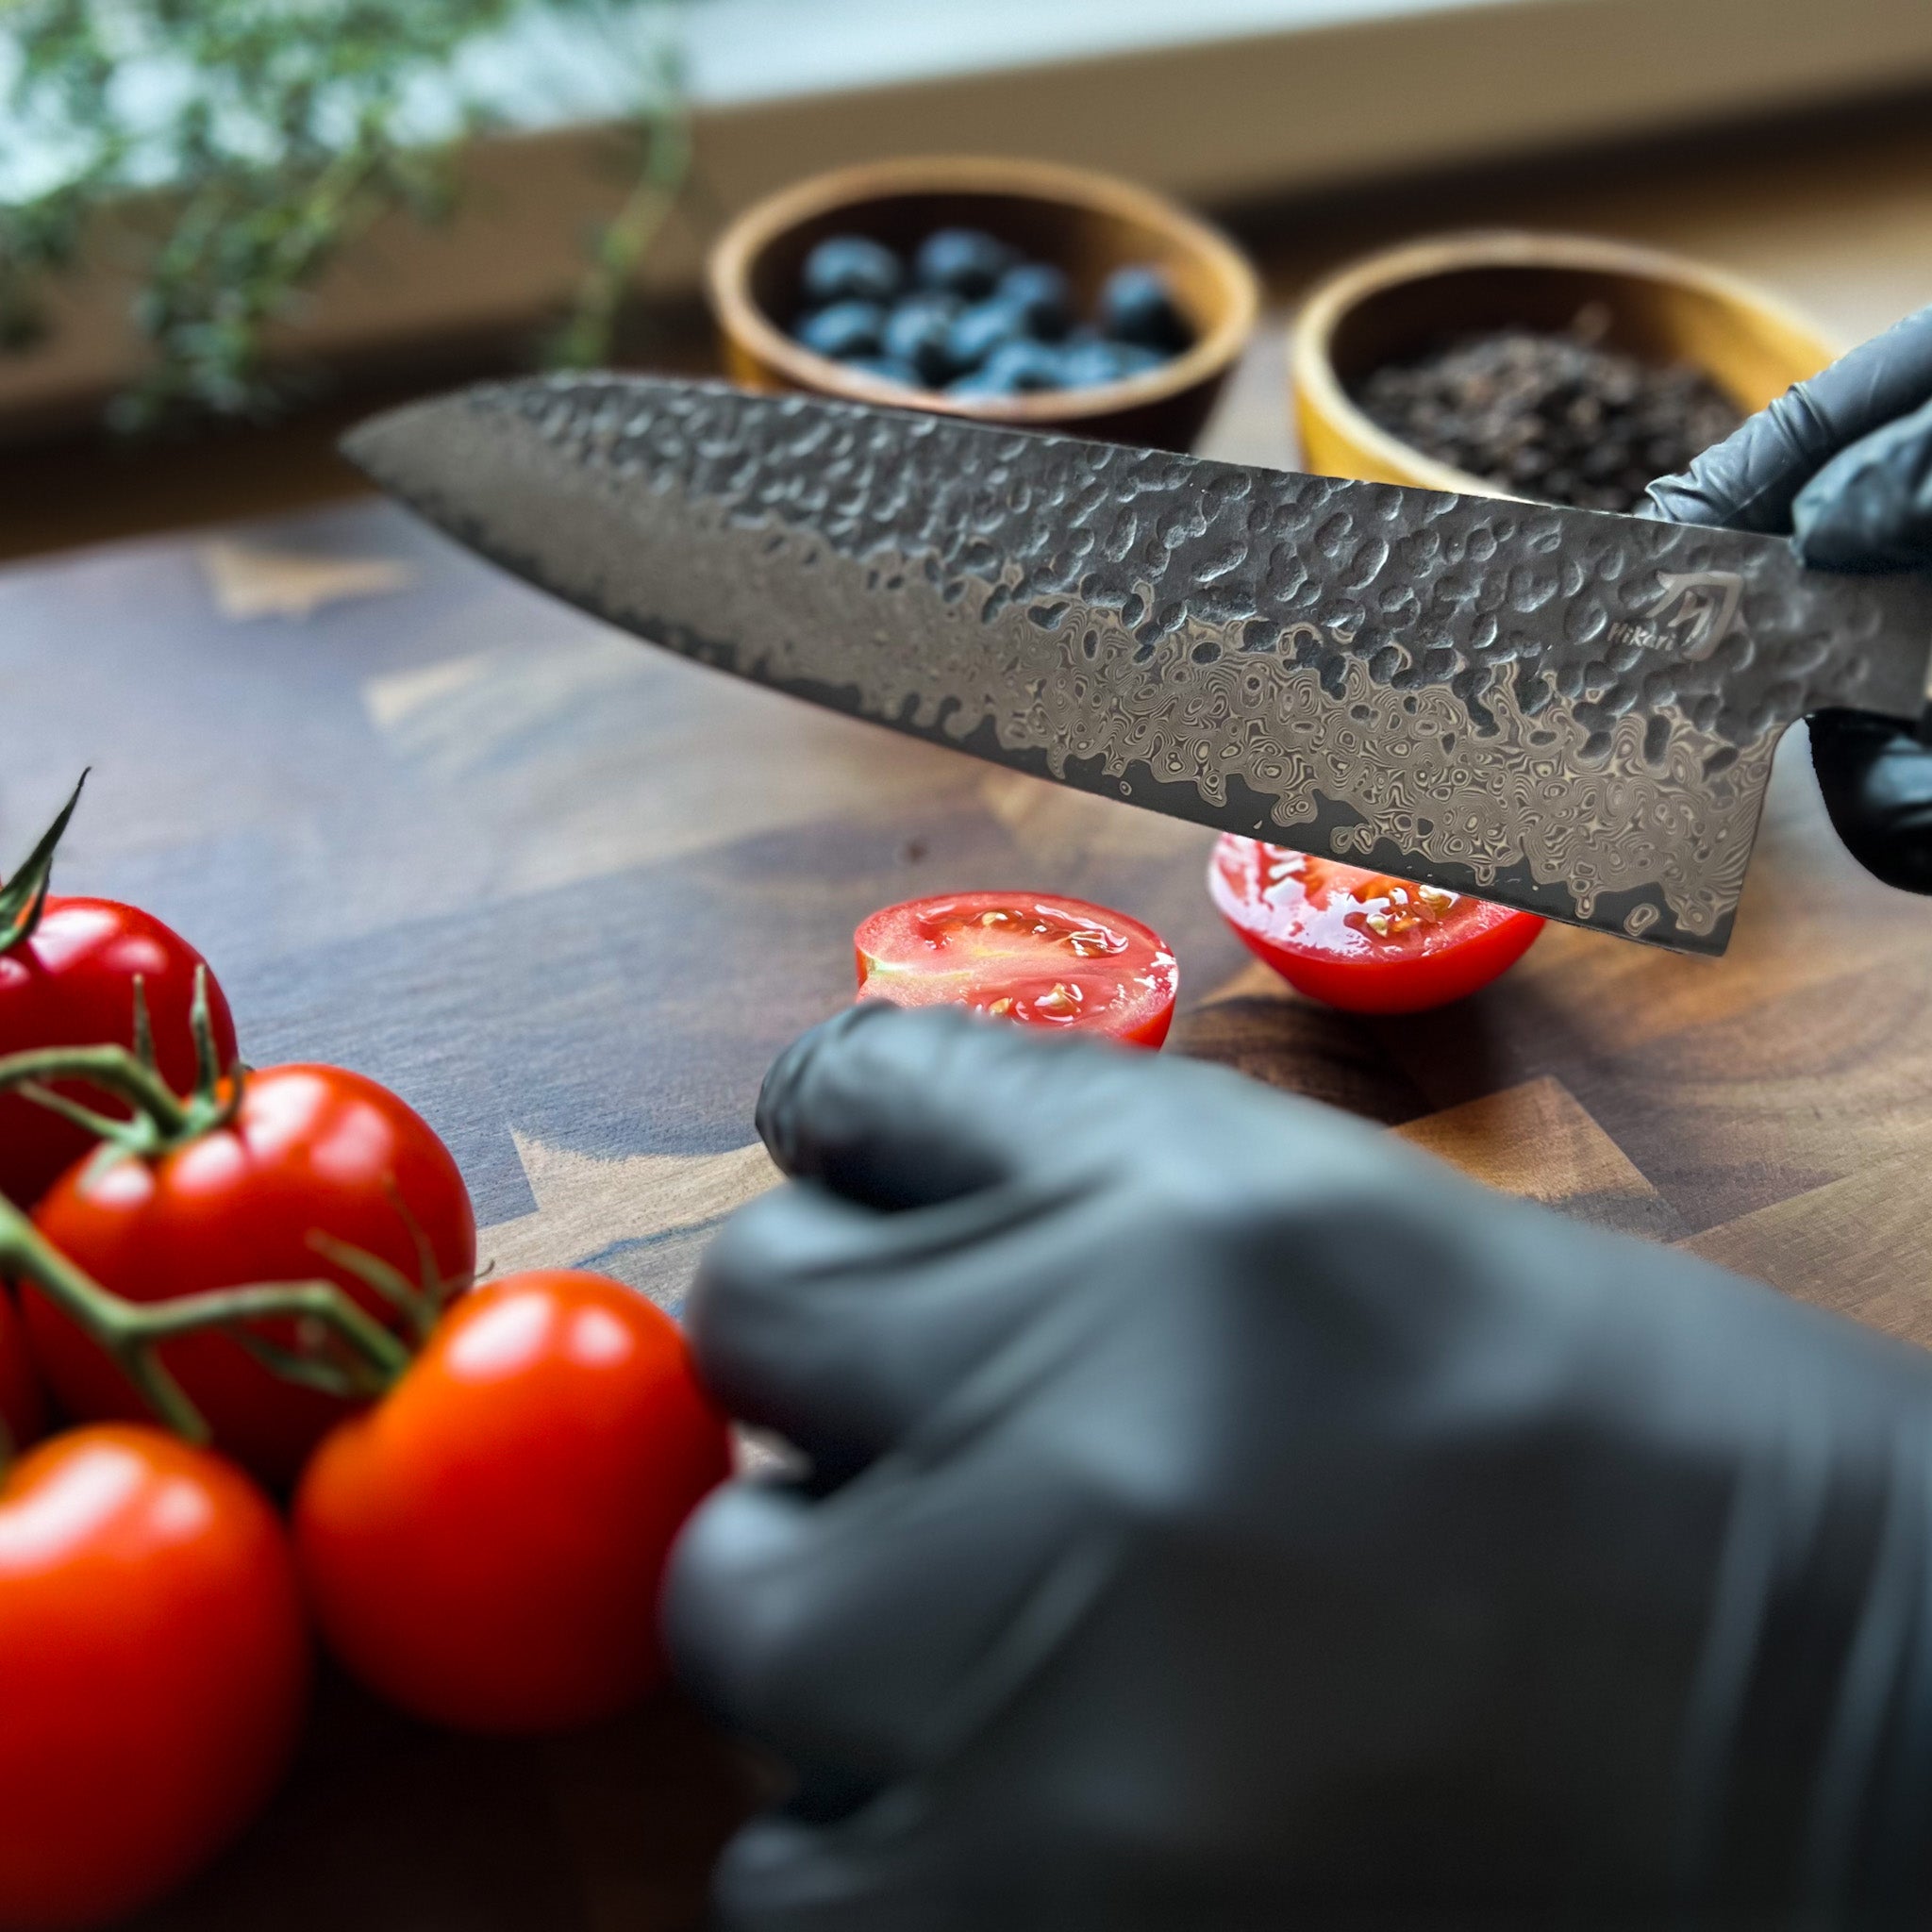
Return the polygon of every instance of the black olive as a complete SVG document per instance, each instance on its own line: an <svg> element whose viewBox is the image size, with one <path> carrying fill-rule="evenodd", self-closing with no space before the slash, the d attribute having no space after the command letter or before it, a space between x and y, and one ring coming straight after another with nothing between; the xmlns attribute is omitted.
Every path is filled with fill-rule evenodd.
<svg viewBox="0 0 1932 1932"><path fill-rule="evenodd" d="M883 244L861 236L837 236L820 242L806 258L801 284L807 306L814 308L848 300L888 303L900 293L906 275L899 258Z"/></svg>
<svg viewBox="0 0 1932 1932"><path fill-rule="evenodd" d="M887 315L883 337L886 354L910 366L924 384L936 387L942 384L958 370L950 348L950 334L962 310L958 297L926 291L903 298Z"/></svg>
<svg viewBox="0 0 1932 1932"><path fill-rule="evenodd" d="M920 245L915 258L915 278L923 289L954 294L967 301L977 301L991 293L1003 275L1016 260L1015 252L990 235L973 229L951 228L935 231Z"/></svg>
<svg viewBox="0 0 1932 1932"><path fill-rule="evenodd" d="M1061 387L1059 357L1050 345L1017 337L999 345L980 368L951 385L948 393L1003 395L1041 392Z"/></svg>
<svg viewBox="0 0 1932 1932"><path fill-rule="evenodd" d="M1133 266L1114 271L1103 287L1099 308L1099 325L1104 335L1113 340L1174 355L1193 345L1193 330L1175 299L1162 272L1150 267Z"/></svg>
<svg viewBox="0 0 1932 1932"><path fill-rule="evenodd" d="M839 360L878 355L882 345L885 311L877 303L850 300L839 302L807 316L796 327L795 338L800 343L818 354Z"/></svg>
<svg viewBox="0 0 1932 1932"><path fill-rule="evenodd" d="M1012 305L1024 318L1027 331L1040 340L1053 342L1065 337L1072 325L1072 291L1067 277L1061 271L1047 264L1028 262L1009 268L999 282L994 299Z"/></svg>
<svg viewBox="0 0 1932 1932"><path fill-rule="evenodd" d="M954 370L962 374L978 369L996 350L1009 342L1026 338L1025 317L1014 306L996 297L968 308L958 315L948 333L947 349Z"/></svg>

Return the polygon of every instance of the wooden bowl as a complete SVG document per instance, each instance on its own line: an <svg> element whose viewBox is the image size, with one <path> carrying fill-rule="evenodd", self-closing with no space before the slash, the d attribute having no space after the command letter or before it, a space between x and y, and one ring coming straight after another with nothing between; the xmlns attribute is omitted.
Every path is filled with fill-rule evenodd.
<svg viewBox="0 0 1932 1932"><path fill-rule="evenodd" d="M807 391L868 403L915 408L1020 426L1174 449L1189 447L1256 325L1260 290L1249 261L1222 234L1160 196L1105 175L1024 160L959 157L902 159L853 167L808 179L755 205L726 228L710 252L706 282L732 378L749 387ZM1197 333L1193 348L1153 371L1112 384L1010 397L958 397L881 382L806 349L789 337L785 325L798 310L802 264L815 243L834 234L863 234L906 254L930 230L950 225L982 228L1070 275L1078 306L1089 310L1108 273L1123 265L1145 263L1162 270Z"/></svg>
<svg viewBox="0 0 1932 1932"><path fill-rule="evenodd" d="M1291 370L1304 464L1318 473L1494 496L1511 492L1415 449L1372 421L1352 400L1351 389L1377 366L1415 357L1445 338L1507 325L1561 331L1586 305L1600 305L1608 317L1607 344L1656 363L1687 362L1700 369L1747 414L1828 364L1834 354L1813 324L1745 280L1665 253L1591 238L1502 231L1437 237L1381 253L1345 267L1313 290L1290 333Z"/></svg>

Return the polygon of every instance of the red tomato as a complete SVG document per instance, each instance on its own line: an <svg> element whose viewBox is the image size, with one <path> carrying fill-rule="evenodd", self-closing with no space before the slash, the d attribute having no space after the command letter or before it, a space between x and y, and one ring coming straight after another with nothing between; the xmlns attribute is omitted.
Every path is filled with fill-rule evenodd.
<svg viewBox="0 0 1932 1932"><path fill-rule="evenodd" d="M890 907L869 916L854 933L859 997L912 1007L952 1004L1029 1026L1110 1036L1130 1043L1158 1049L1169 1032L1178 983L1177 962L1158 933L1121 913L1077 900L1003 892L975 892L927 898Z"/></svg>
<svg viewBox="0 0 1932 1932"><path fill-rule="evenodd" d="M1208 873L1209 889L1217 907L1244 943L1299 991L1336 1008L1367 1014L1419 1011L1461 998L1485 985L1513 965L1541 931L1543 920L1467 895L1416 885L1225 833L1216 844Z"/></svg>
<svg viewBox="0 0 1932 1932"><path fill-rule="evenodd" d="M60 1435L19 1461L0 1488L0 1926L20 1932L98 1925L152 1901L201 1867L251 1819L276 1784L298 1733L309 1662L298 1583L286 1536L266 1499L232 1466L153 1429L105 1425Z"/></svg>
<svg viewBox="0 0 1932 1932"><path fill-rule="evenodd" d="M137 908L107 900L51 897L32 935L0 954L0 1055L50 1046L133 1045L136 978L144 986L159 1072L175 1091L188 1093L195 1084L197 1062L190 1021L199 954L162 922ZM94 1144L85 1131L15 1093L0 1094L0 1193L27 1208ZM220 1064L227 1068L236 1057L236 1031L226 999L209 975L208 1002ZM127 1118L127 1107L82 1082L62 1081L56 1090L114 1118Z"/></svg>
<svg viewBox="0 0 1932 1932"><path fill-rule="evenodd" d="M0 1283L0 1426L6 1433L0 1437L0 1466L4 1466L6 1452L22 1450L38 1437L45 1424L42 1399L20 1316L5 1285Z"/></svg>
<svg viewBox="0 0 1932 1932"><path fill-rule="evenodd" d="M139 1303L247 1283L325 1278L336 1281L371 1312L395 1324L396 1312L375 1291L315 1251L308 1237L318 1231L388 1262L413 1284L422 1271L410 1219L425 1236L443 1281L468 1277L475 1260L474 1213L454 1158L427 1124L393 1093L360 1074L326 1066L291 1065L251 1073L236 1121L155 1160L125 1158L97 1171L89 1162L62 1176L34 1211L35 1224L49 1241L108 1291ZM159 1355L213 1428L215 1443L274 1486L291 1483L311 1447L345 1411L336 1397L283 1381L226 1335L208 1331L168 1343ZM33 1352L48 1386L73 1415L89 1419L143 1416L142 1400L106 1355L35 1289L27 1288L23 1299ZM271 1340L293 1339L264 1326Z"/></svg>
<svg viewBox="0 0 1932 1932"><path fill-rule="evenodd" d="M308 1599L325 1640L351 1672L407 1710L464 1730L522 1734L573 1726L612 1714L658 1684L664 1669L656 1624L661 1574L674 1536L700 1499L730 1473L726 1424L697 1383L677 1325L623 1284L589 1273L543 1272L508 1277L473 1292L444 1319L422 1355L378 1407L340 1425L318 1449L295 1496L293 1529Z"/></svg>

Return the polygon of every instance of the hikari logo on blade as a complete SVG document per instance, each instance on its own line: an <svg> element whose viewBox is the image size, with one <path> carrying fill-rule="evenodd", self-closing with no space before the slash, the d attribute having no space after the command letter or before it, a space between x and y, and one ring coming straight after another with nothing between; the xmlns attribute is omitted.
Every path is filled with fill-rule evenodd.
<svg viewBox="0 0 1932 1932"><path fill-rule="evenodd" d="M1641 622L1619 621L1608 628L1608 642L1665 652L1676 659L1693 662L1707 658L1735 627L1743 589L1742 576L1725 570L1692 573L1659 573L1661 593L1658 602Z"/></svg>

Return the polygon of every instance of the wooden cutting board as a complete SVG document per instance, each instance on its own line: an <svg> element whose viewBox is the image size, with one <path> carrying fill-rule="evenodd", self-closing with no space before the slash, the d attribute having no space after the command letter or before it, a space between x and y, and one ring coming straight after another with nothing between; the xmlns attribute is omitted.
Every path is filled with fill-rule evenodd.
<svg viewBox="0 0 1932 1932"><path fill-rule="evenodd" d="M335 1058L391 1084L427 1114L462 1163L494 1266L595 1264L674 1307L708 1230L773 1177L749 1126L758 1076L781 1043L851 997L850 930L864 912L912 893L1009 885L1118 904L1168 934L1183 968L1174 1045L1374 1119L1485 1179L1594 1223L1680 1244L1903 1335L1932 1343L1932 905L1878 887L1840 852L1818 804L1801 735L1787 746L1729 957L1693 961L1555 927L1505 982L1447 1013L1365 1023L1297 1000L1223 929L1201 883L1211 835L797 706L634 644L498 577L383 506L362 504L274 524L80 556L0 575L0 858L21 854L86 764L95 772L58 873L61 887L141 901L200 944L230 990L250 1059ZM419 1728L331 1684L298 1774L270 1817L219 1870L145 1923L154 1928L670 1928L695 1925L705 1864L748 1795L744 1769L672 1700L592 1735L533 1746L464 1743Z"/></svg>

